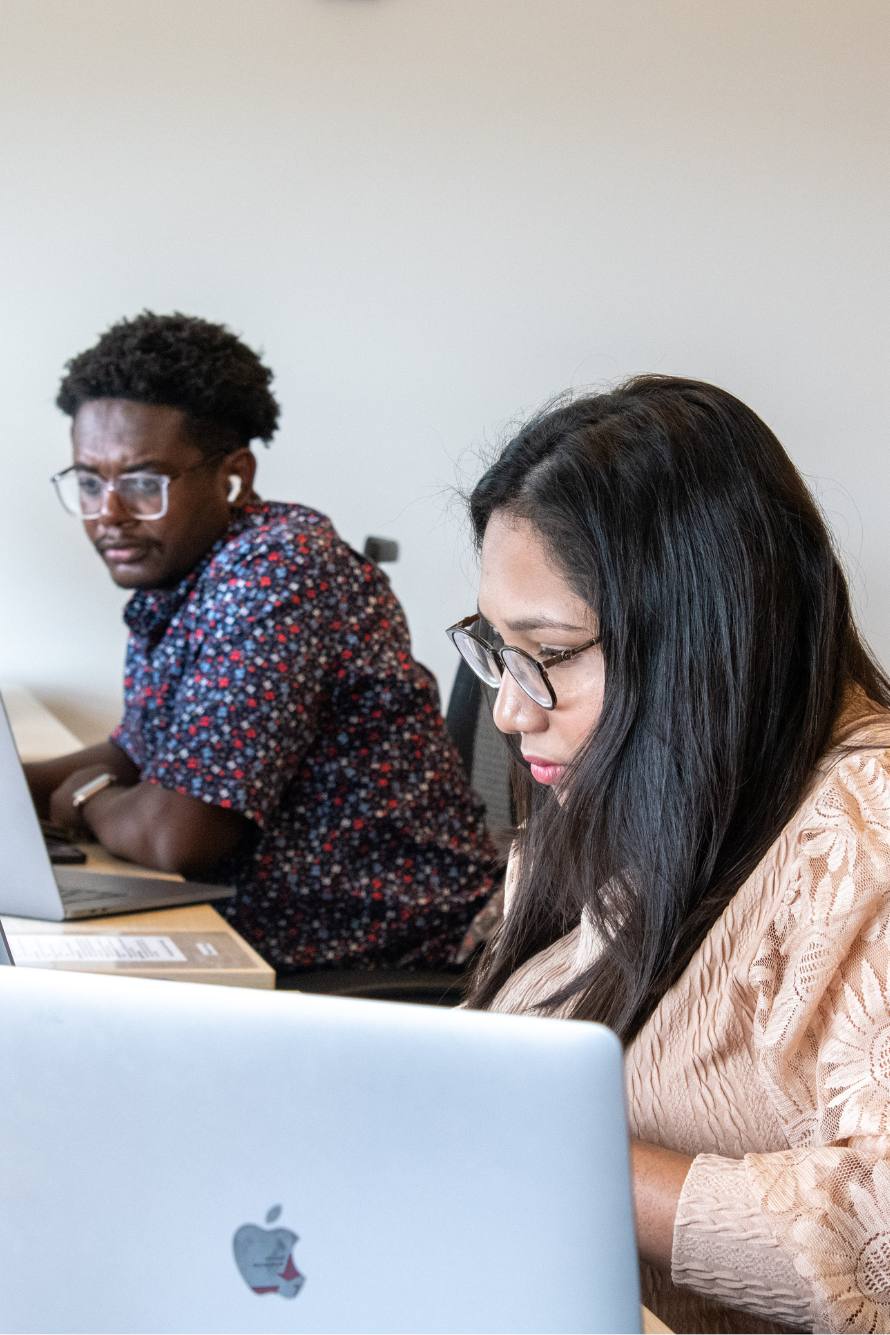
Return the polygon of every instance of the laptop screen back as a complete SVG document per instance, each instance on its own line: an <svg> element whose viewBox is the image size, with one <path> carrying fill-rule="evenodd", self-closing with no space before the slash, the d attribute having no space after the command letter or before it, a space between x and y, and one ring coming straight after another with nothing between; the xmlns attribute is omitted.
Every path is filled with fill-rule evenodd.
<svg viewBox="0 0 890 1335"><path fill-rule="evenodd" d="M0 1222L0 1329L25 1331L618 1331L639 1329L640 1313L630 1195L620 1047L613 1035L595 1025L321 997L18 969L0 971L0 1143L16 1148L6 1161Z"/></svg>
<svg viewBox="0 0 890 1335"><path fill-rule="evenodd" d="M4 704L0 697L0 847L4 851L0 869L0 913L42 918L57 921L64 919L64 911L36 813L18 753Z"/></svg>

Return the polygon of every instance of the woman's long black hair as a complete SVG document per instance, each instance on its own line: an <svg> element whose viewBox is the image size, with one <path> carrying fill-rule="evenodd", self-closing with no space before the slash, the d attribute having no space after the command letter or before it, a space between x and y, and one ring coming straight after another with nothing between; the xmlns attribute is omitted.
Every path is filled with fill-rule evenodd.
<svg viewBox="0 0 890 1335"><path fill-rule="evenodd" d="M565 774L565 800L519 776L518 876L509 915L482 957L469 996L470 1005L486 1007L516 968L590 914L606 944L596 962L544 1003L608 1024L627 1042L639 1030L800 803L836 721L847 684L858 684L875 703L890 704L890 682L867 651L853 622L846 582L818 508L780 443L754 412L728 393L703 382L643 375L606 394L575 399L523 427L474 489L469 505L478 544L496 510L533 522L571 585L597 617L605 663L605 696L599 723Z"/></svg>

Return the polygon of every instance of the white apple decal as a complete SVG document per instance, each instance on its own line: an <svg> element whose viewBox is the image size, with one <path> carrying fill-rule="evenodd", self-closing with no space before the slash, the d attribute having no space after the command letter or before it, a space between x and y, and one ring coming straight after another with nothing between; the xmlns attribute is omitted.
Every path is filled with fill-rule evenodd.
<svg viewBox="0 0 890 1335"><path fill-rule="evenodd" d="M245 1224L238 1228L233 1239L234 1256L239 1271L250 1288L257 1294L276 1293L285 1298L295 1298L306 1280L294 1263L292 1249L298 1240L298 1235L283 1227L266 1229L253 1224ZM264 1220L268 1224L274 1224L281 1214L281 1205L276 1205L269 1209Z"/></svg>

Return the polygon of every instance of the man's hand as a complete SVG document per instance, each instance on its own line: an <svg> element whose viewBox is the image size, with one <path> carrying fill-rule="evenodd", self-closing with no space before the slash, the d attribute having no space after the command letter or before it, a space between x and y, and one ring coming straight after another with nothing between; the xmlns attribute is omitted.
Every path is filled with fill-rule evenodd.
<svg viewBox="0 0 890 1335"><path fill-rule="evenodd" d="M102 774L111 772L104 763L100 762L75 769L51 794L49 802L49 817L52 822L65 830L74 838L93 837L84 817L86 806L78 807L73 806L73 798L76 791L86 783ZM116 777L114 782L121 787L121 780ZM135 782L131 779L130 786Z"/></svg>
<svg viewBox="0 0 890 1335"><path fill-rule="evenodd" d="M115 856L163 871L199 877L256 832L252 823L240 814L167 789L155 783L141 780L137 767L120 747L110 741L60 759L26 765L26 773L40 816L47 816L77 837L95 839ZM104 772L114 774L116 782L98 792L79 808L74 808L71 800L76 789Z"/></svg>
<svg viewBox="0 0 890 1335"><path fill-rule="evenodd" d="M127 786L138 782L140 772L126 753L112 741L106 741L67 755L50 760L26 763L23 767L38 814L43 818L50 817L50 805L53 794L64 785L71 775L92 769L92 776L98 773L107 772L114 774L119 784Z"/></svg>

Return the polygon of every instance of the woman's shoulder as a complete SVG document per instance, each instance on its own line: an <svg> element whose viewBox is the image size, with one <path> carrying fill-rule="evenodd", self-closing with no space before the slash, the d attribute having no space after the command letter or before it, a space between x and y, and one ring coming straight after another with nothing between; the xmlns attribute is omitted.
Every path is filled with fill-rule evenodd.
<svg viewBox="0 0 890 1335"><path fill-rule="evenodd" d="M792 824L796 826L798 834L795 844L812 844L814 836L832 834L849 841L890 846L890 710L869 700L860 691L849 695L836 724L829 747L819 763L813 782Z"/></svg>
<svg viewBox="0 0 890 1335"><path fill-rule="evenodd" d="M890 711L862 700L840 718L830 747L824 755L808 793L755 874L761 935L770 948L757 954L770 956L777 947L783 954L809 949L812 935L842 944L871 918L885 916L890 906Z"/></svg>
<svg viewBox="0 0 890 1335"><path fill-rule="evenodd" d="M890 906L890 711L863 698L846 702L830 742L798 806L747 879L742 883L700 947L707 959L731 957L733 970L742 979L758 976L764 965L811 949L812 934L837 936L837 924L848 916L861 920Z"/></svg>

